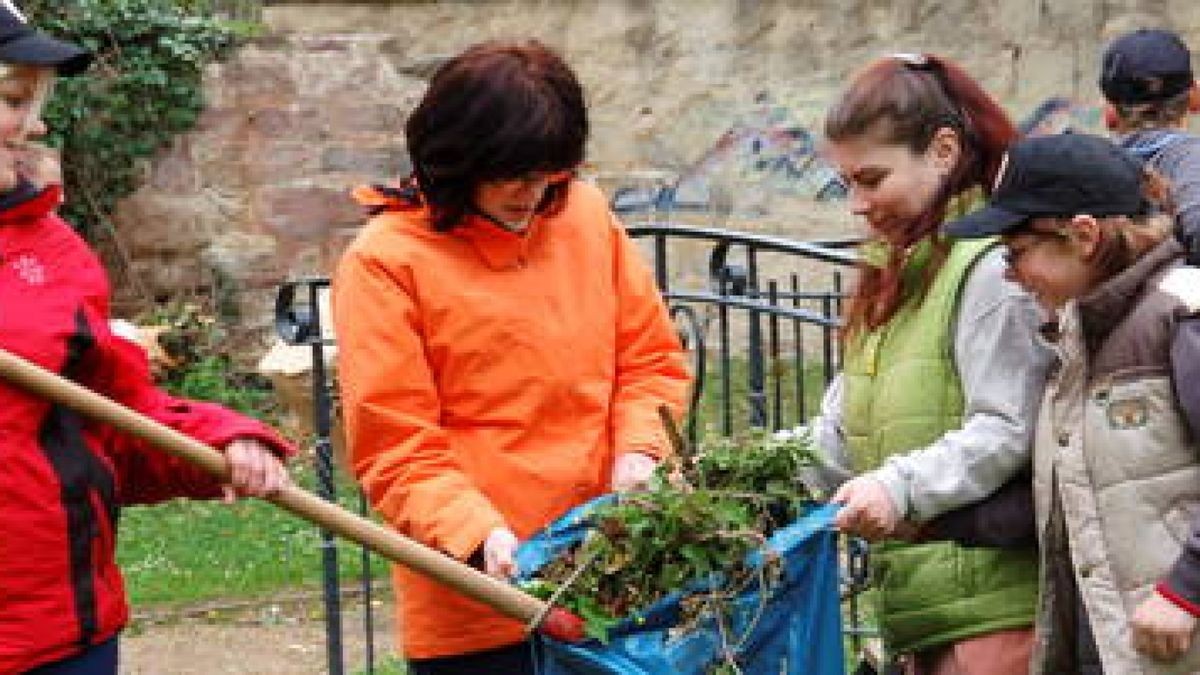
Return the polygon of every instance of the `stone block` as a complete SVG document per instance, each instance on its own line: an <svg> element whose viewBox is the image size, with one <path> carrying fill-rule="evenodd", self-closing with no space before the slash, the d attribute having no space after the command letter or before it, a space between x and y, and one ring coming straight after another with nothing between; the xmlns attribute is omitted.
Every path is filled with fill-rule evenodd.
<svg viewBox="0 0 1200 675"><path fill-rule="evenodd" d="M262 142L284 139L293 142L322 142L328 138L328 120L317 108L317 101L305 105L288 104L281 106L264 106L255 108L249 111L247 117L248 140L256 140Z"/></svg>
<svg viewBox="0 0 1200 675"><path fill-rule="evenodd" d="M189 137L179 137L165 152L160 152L153 162L149 174L149 187L153 190L177 194L184 193L192 193L200 189L200 173L192 155Z"/></svg>
<svg viewBox="0 0 1200 675"><path fill-rule="evenodd" d="M399 92L387 92L387 102L371 102L349 105L332 105L326 109L330 134L336 138L355 138L364 137L390 141L395 145L403 144L403 126L407 115L419 100L420 90L412 88Z"/></svg>
<svg viewBox="0 0 1200 675"><path fill-rule="evenodd" d="M140 256L129 265L130 275L136 277L138 290L148 293L153 300L176 297L180 294L211 287L212 276L199 259L193 256L166 255L161 254L153 256Z"/></svg>
<svg viewBox="0 0 1200 675"><path fill-rule="evenodd" d="M348 173L366 177L370 180L381 180L411 173L411 165L407 152L401 149L348 147L329 147L324 150L321 157L320 168L321 172L337 172Z"/></svg>
<svg viewBox="0 0 1200 675"><path fill-rule="evenodd" d="M149 188L143 188L136 193L121 201L114 215L114 221L128 254L136 258L169 254L192 254L204 247L216 233L220 223L224 222L223 216L210 214L213 204L201 194L195 194L178 196L156 192Z"/></svg>
<svg viewBox="0 0 1200 675"><path fill-rule="evenodd" d="M295 183L312 177L318 172L323 170L321 166L324 145L313 143L301 143L277 138L274 142L265 140L255 146L246 147L244 155L239 160L244 171L256 185L265 186Z"/></svg>
<svg viewBox="0 0 1200 675"><path fill-rule="evenodd" d="M324 239L332 229L350 226L362 220L363 211L352 199L349 192L350 186L340 189L325 187L276 187L263 190L261 206L262 222L270 232L284 239L301 240Z"/></svg>
<svg viewBox="0 0 1200 675"><path fill-rule="evenodd" d="M222 283L234 283L235 289L248 288L261 288L272 285L281 278L277 240L269 235L240 232L228 232L217 236L200 252L200 258L206 266L214 270Z"/></svg>
<svg viewBox="0 0 1200 675"><path fill-rule="evenodd" d="M299 88L291 67L292 57L288 54L250 51L244 51L233 60L229 62L224 70L224 74L234 86L221 97L224 102L236 101L242 105L268 105L293 100L298 96Z"/></svg>

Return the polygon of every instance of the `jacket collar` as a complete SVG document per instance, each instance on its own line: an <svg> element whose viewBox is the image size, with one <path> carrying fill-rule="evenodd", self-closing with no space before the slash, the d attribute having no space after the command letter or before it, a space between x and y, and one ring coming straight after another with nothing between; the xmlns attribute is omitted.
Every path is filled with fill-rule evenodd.
<svg viewBox="0 0 1200 675"><path fill-rule="evenodd" d="M515 232L502 227L487 218L477 215L470 215L464 223L452 230L451 234L469 243L487 266L494 270L510 269L525 266L528 261L531 247L539 236L544 219L539 215L534 217L524 232Z"/></svg>
<svg viewBox="0 0 1200 675"><path fill-rule="evenodd" d="M445 234L466 242L490 269L497 270L510 269L523 266L527 263L531 245L537 240L545 219L542 215L535 216L526 230L520 233L508 230L482 215L468 214L464 222ZM374 213L400 211L427 225L432 221L427 207L399 192L402 188L371 186L354 189L354 199Z"/></svg>
<svg viewBox="0 0 1200 675"><path fill-rule="evenodd" d="M61 186L56 184L52 184L39 190L30 186L28 188L20 187L4 196L0 196L0 227L42 218L58 207L63 202L63 194Z"/></svg>
<svg viewBox="0 0 1200 675"><path fill-rule="evenodd" d="M1077 302L1082 333L1089 351L1094 351L1123 318L1127 316L1141 299L1147 283L1158 276L1161 271L1183 257L1184 249L1174 237L1169 237L1114 277L1106 281Z"/></svg>

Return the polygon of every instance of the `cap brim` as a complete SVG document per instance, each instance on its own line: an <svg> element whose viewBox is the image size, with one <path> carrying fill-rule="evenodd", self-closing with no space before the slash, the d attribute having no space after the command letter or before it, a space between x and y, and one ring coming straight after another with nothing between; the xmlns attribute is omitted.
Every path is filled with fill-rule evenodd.
<svg viewBox="0 0 1200 675"><path fill-rule="evenodd" d="M18 65L27 65L54 68L60 76L69 76L85 71L92 61L92 53L75 45L55 39L40 33L33 32L9 41L0 45L0 62Z"/></svg>
<svg viewBox="0 0 1200 675"><path fill-rule="evenodd" d="M943 232L950 237L959 238L977 238L1000 235L1010 232L1016 229L1031 216L1013 212L992 205L988 205L948 224L943 227Z"/></svg>

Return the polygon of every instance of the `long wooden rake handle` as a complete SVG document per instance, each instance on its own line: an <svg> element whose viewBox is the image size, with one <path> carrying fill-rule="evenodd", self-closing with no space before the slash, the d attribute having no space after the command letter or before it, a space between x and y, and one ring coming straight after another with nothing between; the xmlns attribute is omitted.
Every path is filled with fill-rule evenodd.
<svg viewBox="0 0 1200 675"><path fill-rule="evenodd" d="M556 639L577 642L583 637L583 622L565 609L554 607L522 591L435 550L294 486L287 486L265 499L284 509L343 537L363 545L390 560L425 575ZM189 461L220 478L228 479L229 471L225 457L215 449L7 351L0 348L0 377L39 396L66 406L86 416L141 438L161 450Z"/></svg>

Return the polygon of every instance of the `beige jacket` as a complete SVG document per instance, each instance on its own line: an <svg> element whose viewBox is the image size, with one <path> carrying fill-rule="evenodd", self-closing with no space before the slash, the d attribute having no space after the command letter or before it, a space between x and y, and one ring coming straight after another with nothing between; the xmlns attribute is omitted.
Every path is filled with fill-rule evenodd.
<svg viewBox="0 0 1200 675"><path fill-rule="evenodd" d="M1042 558L1038 626L1033 672L1053 674L1072 672L1075 647L1073 581L1086 608L1104 671L1116 675L1200 672L1200 639L1181 660L1166 665L1137 654L1131 644L1130 619L1133 612L1169 574L1183 555L1200 509L1200 448L1179 409L1173 389L1169 356L1179 319L1200 309L1200 270L1180 266L1181 248L1173 242L1164 243L1091 295L1067 306L1060 317L1056 342L1060 365L1048 382L1035 435L1034 489Z"/></svg>

